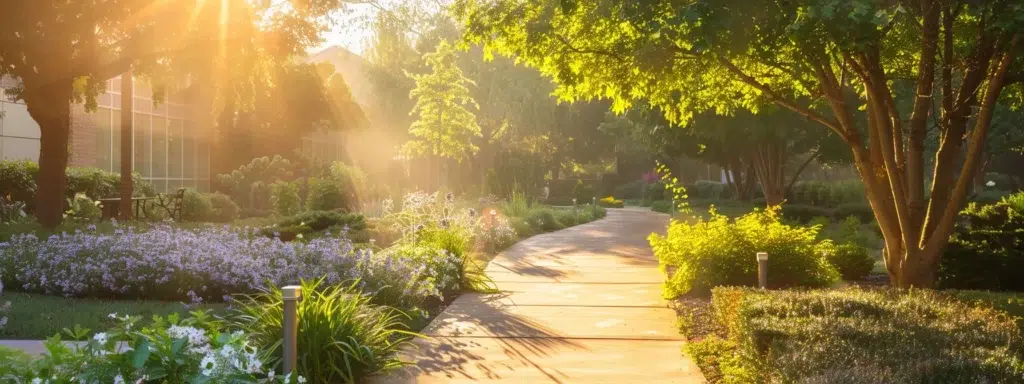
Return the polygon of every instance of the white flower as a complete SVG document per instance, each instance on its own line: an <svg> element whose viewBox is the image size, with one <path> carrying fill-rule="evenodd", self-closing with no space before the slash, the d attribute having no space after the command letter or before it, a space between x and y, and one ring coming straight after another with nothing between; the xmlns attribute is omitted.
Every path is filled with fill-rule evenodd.
<svg viewBox="0 0 1024 384"><path fill-rule="evenodd" d="M301 384L306 383L306 379L301 375L297 377L297 382Z"/></svg>
<svg viewBox="0 0 1024 384"><path fill-rule="evenodd" d="M994 187L996 184L995 182L990 180L986 184L986 186L990 187Z"/></svg>
<svg viewBox="0 0 1024 384"><path fill-rule="evenodd" d="M101 332L94 335L93 340L102 345L106 344L108 340L108 335L105 333Z"/></svg>
<svg viewBox="0 0 1024 384"><path fill-rule="evenodd" d="M204 376L210 376L217 367L216 357L212 353L208 353L202 360L200 363L200 368L202 368L202 372Z"/></svg>
<svg viewBox="0 0 1024 384"><path fill-rule="evenodd" d="M303 234L300 233L296 235L296 238L301 239L304 237Z"/></svg>
<svg viewBox="0 0 1024 384"><path fill-rule="evenodd" d="M113 319L118 319L118 314L115 312L108 315L108 318Z"/></svg>
<svg viewBox="0 0 1024 384"><path fill-rule="evenodd" d="M125 380L124 379L121 375L117 375L114 379L114 384L125 384Z"/></svg>
<svg viewBox="0 0 1024 384"><path fill-rule="evenodd" d="M42 384L42 380L39 378L35 378L30 382L33 384Z"/></svg>
<svg viewBox="0 0 1024 384"><path fill-rule="evenodd" d="M283 381L285 383L290 383L291 375L291 371L284 376Z"/></svg>

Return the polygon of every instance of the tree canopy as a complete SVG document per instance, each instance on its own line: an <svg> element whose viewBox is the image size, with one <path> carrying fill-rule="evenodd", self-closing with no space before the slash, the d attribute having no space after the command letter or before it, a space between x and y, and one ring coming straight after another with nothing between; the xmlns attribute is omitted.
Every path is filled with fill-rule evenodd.
<svg viewBox="0 0 1024 384"><path fill-rule="evenodd" d="M894 285L933 287L939 258L948 241L957 213L963 205L988 134L993 112L1003 90L1018 96L1022 68L1018 52L1024 18L1024 4L1013 0L964 1L948 0L895 1L851 0L707 0L587 1L565 0L458 0L454 7L466 29L466 42L483 44L486 50L512 55L552 77L558 85L557 95L567 100L602 98L613 100L613 109L620 112L641 101L661 109L670 121L682 124L707 111L728 115L742 109L757 113L770 103L791 110L835 133L847 144L885 239L887 268ZM924 144L929 123L936 124L940 133L930 183L926 182ZM910 90L909 103L898 103L900 91Z"/></svg>

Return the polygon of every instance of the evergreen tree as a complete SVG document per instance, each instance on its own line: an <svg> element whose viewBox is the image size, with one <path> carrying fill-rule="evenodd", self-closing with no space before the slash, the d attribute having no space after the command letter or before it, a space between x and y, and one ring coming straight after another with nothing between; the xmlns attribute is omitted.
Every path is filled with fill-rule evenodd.
<svg viewBox="0 0 1024 384"><path fill-rule="evenodd" d="M408 74L417 83L409 96L417 101L411 113L417 115L418 119L411 125L409 132L413 138L402 146L402 152L409 157L424 157L429 156L461 162L476 153L479 148L473 143L473 139L481 136L481 130L472 109L480 109L471 95L468 86L476 84L466 77L456 63L456 56L454 48L446 42L440 42L435 52L426 54L424 58L431 72L425 74Z"/></svg>

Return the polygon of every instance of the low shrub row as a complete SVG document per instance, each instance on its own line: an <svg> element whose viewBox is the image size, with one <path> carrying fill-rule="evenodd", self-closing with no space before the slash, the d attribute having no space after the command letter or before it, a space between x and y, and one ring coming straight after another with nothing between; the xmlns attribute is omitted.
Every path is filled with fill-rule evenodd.
<svg viewBox="0 0 1024 384"><path fill-rule="evenodd" d="M874 213L869 204L842 204L833 208L825 208L820 206L786 203L782 205L782 214L784 218L802 223L807 223L817 217L825 217L836 221L845 219L846 217L853 216L866 223L874 221Z"/></svg>
<svg viewBox="0 0 1024 384"><path fill-rule="evenodd" d="M960 213L960 220L948 246L940 261L938 286L944 288L1024 291L1024 280L1020 275L1020 271L1024 271L1024 191L1006 197L998 202L987 205L972 203Z"/></svg>
<svg viewBox="0 0 1024 384"><path fill-rule="evenodd" d="M786 197L789 202L795 204L812 205L822 207L836 207L843 204L867 204L863 185L860 180L852 179L853 180L835 181L802 181L794 184Z"/></svg>
<svg viewBox="0 0 1024 384"><path fill-rule="evenodd" d="M651 203L650 207L652 211L664 213L672 213L673 211L672 201L666 200L659 200Z"/></svg>
<svg viewBox="0 0 1024 384"><path fill-rule="evenodd" d="M38 164L25 160L16 161L0 161L0 194L10 197L11 201L23 203L30 212L35 206L36 180L39 170ZM98 168L90 167L69 167L66 171L67 178L66 193L67 198L72 198L78 194L83 194L93 200L118 196L120 191L120 174L104 171ZM141 175L135 173L133 177L134 196L152 196L156 193L152 184L142 179Z"/></svg>
<svg viewBox="0 0 1024 384"><path fill-rule="evenodd" d="M1024 375L1024 338L1010 315L986 305L959 300L955 296L928 290L897 291L852 289L799 291L772 291L722 287L713 290L711 317L684 322L691 325L711 322L710 333L687 344L686 351L698 363L709 382L736 383L1003 383L1019 382Z"/></svg>
<svg viewBox="0 0 1024 384"><path fill-rule="evenodd" d="M607 213L604 207L589 205L582 205L576 208L554 208L542 206L534 207L526 214L522 216L511 216L507 218L510 225L519 238L523 238L542 233L550 232L585 223L605 217Z"/></svg>

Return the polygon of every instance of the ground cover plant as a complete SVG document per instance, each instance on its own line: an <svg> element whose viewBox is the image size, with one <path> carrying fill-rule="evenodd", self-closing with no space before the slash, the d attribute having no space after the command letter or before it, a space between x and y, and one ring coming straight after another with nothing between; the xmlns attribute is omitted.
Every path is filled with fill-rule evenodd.
<svg viewBox="0 0 1024 384"><path fill-rule="evenodd" d="M46 353L37 359L12 350L0 349L0 381L17 383L132 383L153 382L176 383L223 383L236 382L259 383L305 383L306 379L297 374L283 375L273 369L274 358L264 349L258 349L244 332L230 330L220 321L202 312L196 312L182 320L176 315L155 318L151 326L138 326L139 317L109 315L115 326L104 332L92 333L89 329L77 328L65 331L66 336L85 343L79 347L71 347L63 343L61 335L54 335L45 342Z"/></svg>
<svg viewBox="0 0 1024 384"><path fill-rule="evenodd" d="M713 291L711 310L694 314L699 317L686 324L705 324L700 330L689 325L682 330L693 339L684 350L695 359L709 381L728 383L767 382L832 383L982 383L1014 383L1024 377L1024 339L1013 318L989 305L957 299L954 295L928 290L853 289L797 291L769 291L740 288L717 288Z"/></svg>

